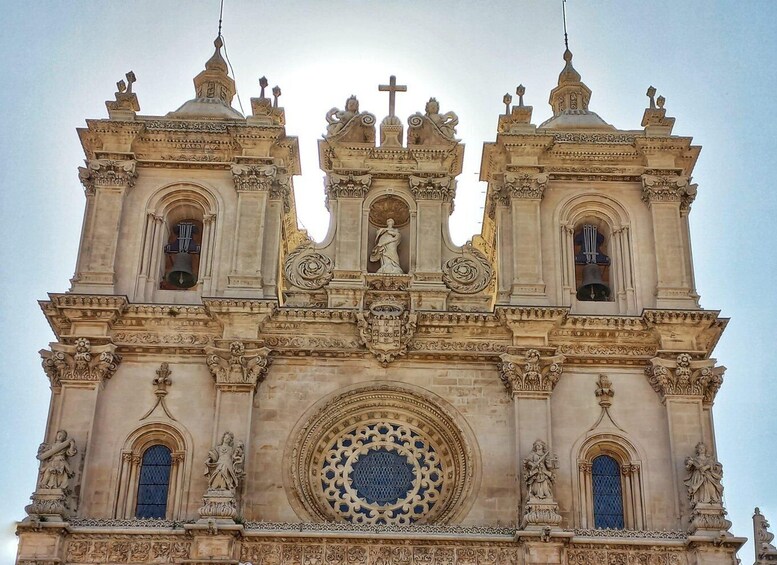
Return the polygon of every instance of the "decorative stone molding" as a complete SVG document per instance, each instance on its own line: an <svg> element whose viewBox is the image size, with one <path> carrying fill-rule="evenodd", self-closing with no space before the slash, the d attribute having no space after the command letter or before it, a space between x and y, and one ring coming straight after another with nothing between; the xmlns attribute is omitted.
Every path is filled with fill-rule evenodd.
<svg viewBox="0 0 777 565"><path fill-rule="evenodd" d="M231 170L235 187L238 192L254 192L259 191L268 192L273 188L273 184L276 178L277 168L273 165L254 165L232 164Z"/></svg>
<svg viewBox="0 0 777 565"><path fill-rule="evenodd" d="M681 211L686 212L690 210L690 207L696 196L698 184L689 184L689 178L681 176L666 176L642 175L642 199L646 204L650 205L655 202L679 202Z"/></svg>
<svg viewBox="0 0 777 565"><path fill-rule="evenodd" d="M316 251L311 245L306 243L293 250L286 258L284 265L284 272L286 280L291 284L296 287L308 290L317 290L327 285L333 277L333 262L329 257Z"/></svg>
<svg viewBox="0 0 777 565"><path fill-rule="evenodd" d="M705 403L712 403L723 381L724 367L714 367L714 360L704 360L696 361L687 353L680 353L674 360L661 357L655 357L650 360L651 365L644 369L650 384L663 400L668 396L701 396Z"/></svg>
<svg viewBox="0 0 777 565"><path fill-rule="evenodd" d="M531 454L523 460L523 479L528 494L522 519L522 528L544 526L558 526L561 522L561 517L558 511L558 505L554 498L555 471L558 467L558 460L555 454L550 453L545 442L539 439L534 442Z"/></svg>
<svg viewBox="0 0 777 565"><path fill-rule="evenodd" d="M43 359L42 366L53 387L59 386L63 382L82 382L86 381L101 382L105 379L110 379L116 371L121 360L120 356L114 353L116 346L112 344L93 347L87 338L78 338L73 346L56 343L52 344L51 351L43 350L39 352Z"/></svg>
<svg viewBox="0 0 777 565"><path fill-rule="evenodd" d="M364 198L371 185L372 178L372 174L364 174L360 175L350 173L345 175L329 172L326 178L326 193L327 199L352 198Z"/></svg>
<svg viewBox="0 0 777 565"><path fill-rule="evenodd" d="M514 173L506 172L504 175L504 196L513 198L524 199L542 199L549 178L547 174L543 173L536 174L528 173Z"/></svg>
<svg viewBox="0 0 777 565"><path fill-rule="evenodd" d="M436 177L422 177L411 175L409 177L409 187L414 196L418 200L440 200L446 202L452 202L455 196L455 182L450 176Z"/></svg>
<svg viewBox="0 0 777 565"><path fill-rule="evenodd" d="M687 493L691 508L691 513L689 533L698 534L706 532L716 535L723 531L727 531L732 525L730 521L725 518L726 512L722 505L723 487L721 483L723 472L722 466L713 456L708 453L708 449L703 442L699 442L696 447L694 455L685 459L685 466L689 473L684 482L687 488Z"/></svg>
<svg viewBox="0 0 777 565"><path fill-rule="evenodd" d="M87 194L94 194L95 189L99 187L114 188L133 188L137 174L135 161L121 161L106 159L95 159L88 162L86 167L79 167L79 178L82 183Z"/></svg>
<svg viewBox="0 0 777 565"><path fill-rule="evenodd" d="M455 292L463 294L472 294L480 292L489 286L493 279L493 268L487 257L479 250L474 247L470 242L466 242L462 248L462 253L446 262L443 267L443 281L447 287Z"/></svg>
<svg viewBox="0 0 777 565"><path fill-rule="evenodd" d="M635 547L623 545L622 546L610 544L606 545L599 544L594 545L589 543L587 547L571 547L566 552L567 563L578 565L590 565L640 563L644 563L652 565L683 565L687 563L684 547ZM607 530L597 530L603 532Z"/></svg>
<svg viewBox="0 0 777 565"><path fill-rule="evenodd" d="M289 473L287 484L297 497L300 512L309 514L315 521L325 522L321 527L330 528L334 522L380 527L384 524L392 526L408 526L412 524L445 524L465 510L477 476L474 437L458 424L458 420L430 394L391 384L375 384L342 393L332 397L299 425L286 448ZM375 479L376 475L390 474L388 483Z"/></svg>
<svg viewBox="0 0 777 565"><path fill-rule="evenodd" d="M270 349L265 347L253 349L246 349L245 344L239 341L233 341L230 345L228 350L206 346L206 363L216 382L217 387L225 387L230 388L236 385L247 385L254 388L264 380L271 361L269 357Z"/></svg>
<svg viewBox="0 0 777 565"><path fill-rule="evenodd" d="M562 371L563 355L557 355L549 357L542 357L539 351L535 349L529 349L522 355L517 355L506 353L501 355L500 372L500 377L507 391L513 396L520 393L537 393L550 394L560 378Z"/></svg>
<svg viewBox="0 0 777 565"><path fill-rule="evenodd" d="M367 313L361 312L356 313L360 339L369 351L373 353L380 362L384 366L407 353L408 343L414 335L417 323L417 314L409 312L403 304L390 301L376 301L371 304Z"/></svg>
<svg viewBox="0 0 777 565"><path fill-rule="evenodd" d="M608 409L612 404L613 399L615 395L610 379L606 375L600 374L597 381L597 387L594 395L597 397L599 405L604 409Z"/></svg>
<svg viewBox="0 0 777 565"><path fill-rule="evenodd" d="M171 372L168 363L164 362L160 366L160 367L156 372L156 376L152 382L155 388L156 402L148 412L144 416L140 418L141 421L149 417L159 405L161 406L164 412L170 419L175 421L166 404L165 399L168 393L167 387L172 386L172 381L170 377Z"/></svg>
<svg viewBox="0 0 777 565"><path fill-rule="evenodd" d="M758 507L756 506L753 517L753 521L754 535L753 540L755 548L755 554L756 558L755 565L761 565L777 563L777 548L771 543L774 539L774 534L769 531L770 524L761 513Z"/></svg>
<svg viewBox="0 0 777 565"><path fill-rule="evenodd" d="M119 564L154 563L179 563L188 559L190 555L191 540L175 535L169 536L155 534L131 535L105 535L75 534L68 537L65 553L65 563L115 563ZM145 520L137 520L137 522L148 522Z"/></svg>

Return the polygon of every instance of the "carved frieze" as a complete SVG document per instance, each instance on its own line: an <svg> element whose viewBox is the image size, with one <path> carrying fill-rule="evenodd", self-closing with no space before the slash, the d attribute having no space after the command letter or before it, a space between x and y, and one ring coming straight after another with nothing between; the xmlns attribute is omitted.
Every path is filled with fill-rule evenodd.
<svg viewBox="0 0 777 565"><path fill-rule="evenodd" d="M644 369L649 381L655 391L664 399L668 396L684 395L701 397L705 403L712 403L722 383L725 367L715 367L713 360L694 360L690 354L682 353L673 359L669 359L662 357L655 357L650 360L651 365Z"/></svg>
<svg viewBox="0 0 777 565"><path fill-rule="evenodd" d="M273 165L255 165L233 164L231 169L236 190L242 192L271 191L277 172L277 168Z"/></svg>
<svg viewBox="0 0 777 565"><path fill-rule="evenodd" d="M561 376L564 359L564 355L556 355L543 357L537 349L529 349L522 355L515 355L506 353L500 356L501 362L499 367L501 380L508 392L512 395L519 393L551 393Z"/></svg>
<svg viewBox="0 0 777 565"><path fill-rule="evenodd" d="M666 176L642 175L642 200L649 205L655 202L679 202L681 211L688 211L697 194L697 184L689 184L689 178L682 176Z"/></svg>
<svg viewBox="0 0 777 565"><path fill-rule="evenodd" d="M444 264L442 278L447 287L456 292L464 294L473 294L484 290L493 281L493 268L487 257L468 241L462 248L462 254L449 260Z"/></svg>
<svg viewBox="0 0 777 565"><path fill-rule="evenodd" d="M333 261L327 256L318 252L308 244L304 244L288 254L284 263L284 273L287 281L296 287L308 290L315 290L326 286L333 277Z"/></svg>
<svg viewBox="0 0 777 565"><path fill-rule="evenodd" d="M243 342L233 340L228 349L223 349L211 347L206 347L206 363L218 386L248 385L254 387L263 381L269 368L270 362L269 354L270 350L265 347L248 350Z"/></svg>
<svg viewBox="0 0 777 565"><path fill-rule="evenodd" d="M410 189L414 196L418 200L441 200L445 202L452 202L455 195L455 183L450 176L434 177L421 177L410 175L409 180Z"/></svg>
<svg viewBox="0 0 777 565"><path fill-rule="evenodd" d="M391 362L398 357L406 354L409 340L414 336L417 320L417 314L409 312L404 304L388 301L374 301L366 314L362 312L357 313L357 318L360 338L362 342L376 357L384 366Z"/></svg>
<svg viewBox="0 0 777 565"><path fill-rule="evenodd" d="M53 344L51 350L41 350L40 354L43 359L42 364L44 371L49 378L52 386L58 386L64 381L91 381L100 382L104 379L110 379L116 371L121 360L120 356L114 353L116 345L110 344L93 347L87 338L80 338L75 341L75 345Z"/></svg>
<svg viewBox="0 0 777 565"><path fill-rule="evenodd" d="M79 167L79 178L82 183L87 194L93 194L96 188L100 187L113 188L133 188L137 174L135 161L121 161L106 159L95 159L88 162L86 167Z"/></svg>
<svg viewBox="0 0 777 565"><path fill-rule="evenodd" d="M68 540L66 548L66 563L178 563L183 559L189 559L191 541L177 536L141 535L77 535L71 536Z"/></svg>

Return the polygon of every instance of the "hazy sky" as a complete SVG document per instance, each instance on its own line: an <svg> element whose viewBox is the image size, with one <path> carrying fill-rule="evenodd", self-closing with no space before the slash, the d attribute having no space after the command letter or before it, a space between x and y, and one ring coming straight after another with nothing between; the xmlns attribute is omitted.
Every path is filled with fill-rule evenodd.
<svg viewBox="0 0 777 565"><path fill-rule="evenodd" d="M775 62L777 1L568 0L568 22L575 67L592 90L591 109L620 129L638 129L651 83L667 100L668 114L677 118L674 134L693 136L703 148L694 177L700 189L690 217L698 288L704 306L732 319L714 355L728 370L714 408L719 458L724 466L725 499L735 534L752 537L750 518L755 505L777 526L777 495L774 462L777 451L777 341L772 317L777 309L777 196L771 173L776 159L772 140L777 129ZM86 119L107 117L103 101L113 99L116 82L132 69L139 78L135 86L143 114L163 115L193 96L192 79L210 56L217 27L218 1L3 2L3 31L0 35L0 110L4 131L0 139L0 223L5 237L0 249L0 302L2 358L0 369L0 434L4 465L0 466L0 563L12 563L15 552L14 521L22 518L36 479L36 450L43 437L50 391L36 352L54 338L35 301L67 290L74 268L85 198L76 172L84 157L75 131ZM250 97L258 95L258 76L282 87L288 134L300 137L303 175L294 179L301 220L317 240L323 238L328 220L315 143L325 128L324 113L356 93L363 109L382 118L387 112L387 96L376 89L394 73L409 92L397 96L397 115L403 118L419 110L431 95L460 116L458 134L468 146L451 228L459 244L479 230L485 186L476 181L483 141L493 141L504 94L523 82L536 125L551 116L547 98L563 65L560 0L510 1L329 1L265 2L226 0L223 32L243 105L250 112ZM750 543L739 556L748 564L754 559Z"/></svg>

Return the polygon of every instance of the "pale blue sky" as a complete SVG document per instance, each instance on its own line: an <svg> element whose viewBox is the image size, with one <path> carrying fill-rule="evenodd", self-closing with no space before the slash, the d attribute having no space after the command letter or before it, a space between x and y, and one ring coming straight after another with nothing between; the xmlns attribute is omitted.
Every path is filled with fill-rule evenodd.
<svg viewBox="0 0 777 565"><path fill-rule="evenodd" d="M756 504L777 525L777 490L773 462L776 454L777 338L772 318L777 310L777 237L777 199L773 180L776 82L775 73L777 2L568 0L569 31L575 66L593 92L590 108L619 129L638 129L649 85L655 85L676 121L675 134L692 136L703 148L694 177L700 189L690 217L698 286L703 306L733 318L714 355L728 370L714 410L720 460L725 470L726 501L735 534L752 537L750 516ZM0 302L2 358L0 373L0 445L5 456L0 475L0 564L13 562L13 520L20 519L35 482L37 445L42 441L50 391L37 354L53 337L35 301L49 293L66 291L74 268L84 201L76 171L83 157L75 130L88 118L105 118L104 100L112 99L116 81L132 68L139 79L135 87L144 114L165 114L193 96L192 80L210 55L218 17L218 1L2 2L3 32L0 36L0 113L5 134L0 139L0 219L5 243L0 246ZM301 221L321 239L328 223L314 144L325 128L324 112L356 93L364 109L384 116L388 102L376 87L394 73L409 91L397 98L397 114L404 117L422 109L425 100L436 95L444 111L457 111L461 122L458 133L468 147L452 225L455 241L462 242L479 229L484 186L476 181L483 141L493 141L503 94L524 83L527 103L534 106L534 124L550 116L547 98L563 65L560 0L472 2L351 1L243 2L226 0L224 33L244 107L258 94L257 78L263 74L282 87L288 134L300 136L303 175L295 181ZM753 561L750 544L739 554L745 564Z"/></svg>

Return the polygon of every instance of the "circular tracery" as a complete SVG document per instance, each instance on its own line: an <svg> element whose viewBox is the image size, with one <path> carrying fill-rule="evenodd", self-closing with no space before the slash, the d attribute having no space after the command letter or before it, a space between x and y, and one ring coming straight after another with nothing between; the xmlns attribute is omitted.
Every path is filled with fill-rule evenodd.
<svg viewBox="0 0 777 565"><path fill-rule="evenodd" d="M290 481L306 512L319 520L372 524L445 523L463 509L472 489L474 471L472 450L463 429L454 423L451 415L430 398L424 398L396 386L380 385L341 394L329 401L310 418L297 433L298 439L291 448Z"/></svg>

